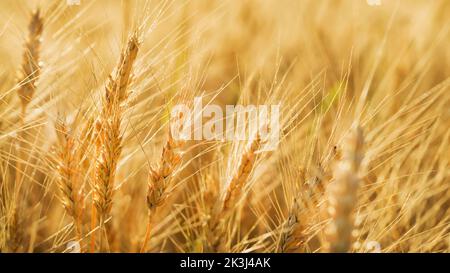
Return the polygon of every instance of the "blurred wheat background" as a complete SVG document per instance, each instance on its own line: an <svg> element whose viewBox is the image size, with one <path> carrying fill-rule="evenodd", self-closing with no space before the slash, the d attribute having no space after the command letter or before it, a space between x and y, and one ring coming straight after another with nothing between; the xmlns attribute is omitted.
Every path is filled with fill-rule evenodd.
<svg viewBox="0 0 450 273"><path fill-rule="evenodd" d="M383 0L380 6L372 6L363 0L254 0L238 1L80 0L80 5L68 5L66 1L1 0L0 9L0 252L412 252L449 252L450 248L450 0ZM258 141L175 141L169 133L171 106L180 103L190 104L197 95L205 102L222 105L281 104L281 141L275 151L257 153Z"/></svg>

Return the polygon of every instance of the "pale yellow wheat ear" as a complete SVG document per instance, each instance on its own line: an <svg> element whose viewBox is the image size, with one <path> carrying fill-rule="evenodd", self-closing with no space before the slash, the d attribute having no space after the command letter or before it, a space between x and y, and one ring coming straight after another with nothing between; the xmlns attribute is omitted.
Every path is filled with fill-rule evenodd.
<svg viewBox="0 0 450 273"><path fill-rule="evenodd" d="M18 74L18 93L21 104L21 112L19 116L19 127L24 125L27 106L30 102L34 94L36 87L36 82L40 75L40 56L41 38L43 30L43 19L40 14L40 10L38 8L32 15L28 27L28 37L25 43L22 64ZM17 157L15 169L14 200L19 200L19 197L23 182L23 173L24 169L23 165L23 161L27 161L25 150L28 149L26 139L26 132L22 129L17 132ZM19 233L16 220L11 222L10 230L15 231L18 233L10 238L17 237ZM13 213L13 218L18 217L17 212L21 209L15 202L12 209Z"/></svg>
<svg viewBox="0 0 450 273"><path fill-rule="evenodd" d="M331 220L326 230L327 240L327 251L332 252L346 252L351 251L352 241L353 241L354 221L353 213L357 202L357 191L361 181L360 174L360 168L363 157L363 146L364 142L362 129L356 125L345 139L342 148L342 159L337 162L333 168L333 180L328 189L328 199L329 205L328 210Z"/></svg>
<svg viewBox="0 0 450 273"><path fill-rule="evenodd" d="M281 235L277 244L277 252L284 253L289 252L293 252L298 249L300 245L304 244L304 239L303 232L306 226L301 221L299 217L299 213L301 208L300 203L299 197L295 198L289 212L287 220L282 225Z"/></svg>
<svg viewBox="0 0 450 273"><path fill-rule="evenodd" d="M256 153L259 149L261 144L261 140L259 134L255 139L251 141L244 151L238 163L238 168L228 185L222 205L221 210L220 208L221 213L225 213L229 211L235 204L238 200L245 185L252 171L255 164L256 158Z"/></svg>
<svg viewBox="0 0 450 273"><path fill-rule="evenodd" d="M128 96L128 88L129 84L132 79L132 69L138 53L140 44L138 34L134 33L128 40L127 46L125 51L121 55L118 65L112 75L110 75L105 89L105 99L104 110L108 109L115 105L112 103L122 103Z"/></svg>
<svg viewBox="0 0 450 273"><path fill-rule="evenodd" d="M215 208L208 224L209 231L207 235L208 245L207 247L210 252L224 251L224 234L225 228L224 223L241 196L243 190L254 167L256 161L257 153L261 145L261 137L258 135L248 143L243 152L238 162L238 166L230 181L227 183L227 187L223 199L219 200L218 206Z"/></svg>
<svg viewBox="0 0 450 273"><path fill-rule="evenodd" d="M101 230L112 209L113 190L117 165L122 151L122 131L121 127L125 105L125 101L128 96L128 87L132 77L132 69L138 53L139 47L139 41L138 34L134 33L128 40L127 46L122 53L118 64L115 70L109 78L105 88L105 95L102 101L102 108L101 113L96 125L97 129L97 148L97 159L93 201L94 206L100 220ZM91 251L94 244L92 239L91 244ZM100 242L100 248L102 247L101 240ZM106 229L103 233L107 234Z"/></svg>
<svg viewBox="0 0 450 273"><path fill-rule="evenodd" d="M32 14L28 28L29 32L27 40L24 47L23 59L21 68L19 72L18 85L19 83L18 93L21 103L21 113L19 117L19 126L24 126L25 114L28 105L33 97L36 87L36 82L40 75L40 54L41 38L43 30L43 20L40 14L40 10L38 9ZM17 195L22 182L22 167L20 161L24 159L25 155L24 152L26 143L25 139L25 132L21 130L17 134L18 142L18 152L17 157L18 159L16 169L16 178Z"/></svg>
<svg viewBox="0 0 450 273"><path fill-rule="evenodd" d="M182 153L178 151L185 143L185 141L174 139L169 128L169 134L168 139L164 145L160 159L158 163L151 166L149 171L148 190L146 199L148 208L148 219L145 236L140 251L145 253L150 236L153 218L157 208L163 204L168 194L167 190L169 187L173 177L173 175L181 161Z"/></svg>
<svg viewBox="0 0 450 273"><path fill-rule="evenodd" d="M162 155L159 163L150 167L150 171L148 187L147 201L147 205L150 211L161 205L166 197L166 189L169 184L171 176L174 171L179 164L181 160L181 153L177 152L177 149L181 147L183 143L179 141L174 140L169 133L169 138L163 148Z"/></svg>
<svg viewBox="0 0 450 273"><path fill-rule="evenodd" d="M82 235L82 227L81 218L83 205L82 204L83 195L80 191L79 168L80 162L80 156L76 146L76 141L70 129L64 121L58 120L55 126L58 141L57 158L58 186L61 192L61 202L68 215L72 217L73 223L78 241L81 241Z"/></svg>
<svg viewBox="0 0 450 273"><path fill-rule="evenodd" d="M22 106L22 110L24 113L27 106L33 97L36 87L36 82L40 75L40 56L41 38L43 30L43 19L40 14L40 10L38 8L32 15L28 28L29 34L24 47L23 59L18 81L20 86L18 92Z"/></svg>

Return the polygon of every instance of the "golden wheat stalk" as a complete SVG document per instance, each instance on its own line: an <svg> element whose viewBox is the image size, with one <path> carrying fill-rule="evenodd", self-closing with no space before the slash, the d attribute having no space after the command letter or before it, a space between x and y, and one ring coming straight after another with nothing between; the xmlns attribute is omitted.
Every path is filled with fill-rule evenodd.
<svg viewBox="0 0 450 273"><path fill-rule="evenodd" d="M238 200L245 185L252 171L256 161L256 154L261 144L261 140L259 134L255 139L251 141L247 147L242 155L238 164L238 168L235 174L232 178L228 185L224 200L222 204L221 211L222 214L228 212L235 204Z"/></svg>
<svg viewBox="0 0 450 273"><path fill-rule="evenodd" d="M41 38L43 31L43 19L40 14L40 10L38 8L32 15L28 28L29 32L28 39L25 44L21 69L19 76L19 82L20 86L18 92L22 105L22 110L24 113L27 106L31 100L35 92L36 86L36 82L40 75L40 56Z"/></svg>
<svg viewBox="0 0 450 273"><path fill-rule="evenodd" d="M140 252L145 252L150 236L153 216L157 208L163 204L168 195L167 190L173 177L173 174L181 161L182 153L176 151L184 145L184 141L175 140L169 130L169 136L163 148L160 160L156 165L150 166L149 175L148 190L146 199L148 208L148 219L146 231Z"/></svg>
<svg viewBox="0 0 450 273"><path fill-rule="evenodd" d="M360 126L352 129L351 133L346 137L342 147L343 151L342 159L333 167L333 175L334 181L330 184L328 200L329 204L328 211L331 217L331 221L326 231L328 243L327 250L331 252L347 252L351 250L352 239L352 235L354 228L353 212L357 202L357 190L361 180L359 172L361 163L363 156L363 134Z"/></svg>
<svg viewBox="0 0 450 273"><path fill-rule="evenodd" d="M77 150L75 141L73 136L64 122L57 122L56 127L56 131L59 143L58 160L57 170L59 175L58 178L58 183L61 193L61 201L66 211L72 218L78 240L81 241L82 235L82 226L81 222L82 206L82 199L83 197L80 191L79 174L78 163L79 165L79 154Z"/></svg>
<svg viewBox="0 0 450 273"><path fill-rule="evenodd" d="M236 204L241 196L242 191L246 184L255 164L258 150L259 150L261 143L261 139L258 134L245 148L238 163L238 168L228 184L223 200L220 200L219 206L215 208L213 214L208 222L208 228L207 237L209 244L209 249L214 252L223 251L224 231L224 224L232 209Z"/></svg>
<svg viewBox="0 0 450 273"><path fill-rule="evenodd" d="M27 41L25 43L21 69L18 74L18 93L21 104L21 113L19 117L19 127L24 125L26 109L34 94L36 87L36 82L40 75L40 54L41 38L43 30L43 19L40 14L40 10L38 8L32 15L28 27L29 32ZM24 140L25 136L25 132L23 129L18 132L17 137L18 146L15 173L14 196L14 200L18 200L22 185L23 182L22 175L23 170L22 161L26 161L25 150L26 141ZM13 221L12 225L9 229L10 231L18 233L17 228L17 221ZM13 203L13 218L17 219L17 204ZM12 234L11 238L19 236Z"/></svg>
<svg viewBox="0 0 450 273"><path fill-rule="evenodd" d="M102 102L102 112L98 121L98 127L97 138L98 136L97 148L98 154L97 159L93 203L100 219L100 230L103 229L104 222L109 215L112 207L113 191L114 183L117 165L122 149L122 134L121 129L122 117L124 109L124 102L128 96L127 89L132 77L131 74L133 65L136 59L139 47L138 35L135 33L129 38L126 49L121 55L119 63L114 73L110 76L105 88L105 96Z"/></svg>
<svg viewBox="0 0 450 273"><path fill-rule="evenodd" d="M109 119L103 120L102 129L100 136L101 141L101 145L99 148L99 156L97 159L96 179L94 189L95 192L94 201L97 211L100 215L98 216L107 216L111 210L114 180L116 171L117 163L121 153L122 148L121 144L122 138L120 130L120 118L116 115Z"/></svg>
<svg viewBox="0 0 450 273"><path fill-rule="evenodd" d="M136 59L139 49L139 39L137 33L133 33L128 40L127 46L125 51L121 55L118 66L114 73L110 75L105 89L105 93L104 110L110 110L118 104L120 104L129 96L127 91L129 84L132 79L132 71L133 65Z"/></svg>
<svg viewBox="0 0 450 273"><path fill-rule="evenodd" d="M300 200L297 198L295 198L287 219L282 226L281 235L277 245L277 252L285 253L286 252L292 252L298 249L304 242L303 233L305 226L304 224L300 222L299 216L300 208Z"/></svg>
<svg viewBox="0 0 450 273"><path fill-rule="evenodd" d="M19 72L18 85L19 83L18 93L21 103L22 114L19 117L19 125L23 127L26 109L34 94L36 87L36 82L40 75L40 54L41 38L43 30L43 19L40 14L40 10L38 9L32 14L28 28L29 30L28 39L25 44L21 69ZM25 160L24 156L25 135L23 130L18 132L18 150L16 168L16 174L15 178L16 184L16 198L19 193L22 182L22 171L21 160Z"/></svg>

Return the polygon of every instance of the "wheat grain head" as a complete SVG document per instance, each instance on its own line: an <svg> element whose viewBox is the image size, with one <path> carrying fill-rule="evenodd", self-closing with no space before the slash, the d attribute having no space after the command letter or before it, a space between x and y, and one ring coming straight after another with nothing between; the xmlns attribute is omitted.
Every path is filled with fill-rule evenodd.
<svg viewBox="0 0 450 273"><path fill-rule="evenodd" d="M328 199L329 205L328 210L331 220L326 232L328 241L327 246L328 251L333 252L347 252L351 250L352 239L352 235L354 228L353 212L357 202L357 190L361 181L359 172L361 163L363 156L363 135L361 127L354 127L352 131L345 139L343 146L343 152L342 159L333 167L333 175L334 181L330 185Z"/></svg>

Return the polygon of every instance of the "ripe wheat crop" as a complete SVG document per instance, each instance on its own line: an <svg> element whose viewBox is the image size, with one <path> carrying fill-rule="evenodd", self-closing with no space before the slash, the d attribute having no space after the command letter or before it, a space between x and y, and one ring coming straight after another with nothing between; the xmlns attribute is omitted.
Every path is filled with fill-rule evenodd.
<svg viewBox="0 0 450 273"><path fill-rule="evenodd" d="M384 1L375 6L364 0L330 1L321 0L177 1L168 0L92 1L2 0L0 9L0 252L71 252L74 245L82 252L450 252L450 1ZM229 107L248 106L279 106L279 120L264 126L247 116L243 124L279 133L276 144L267 150L267 140L259 132L242 139L228 137L228 128L234 121L198 129L196 121L208 124L216 113ZM190 115L172 115L179 104L194 110L193 127L184 123ZM223 129L227 128L227 137L207 137L205 132ZM179 129L189 134L176 135L172 129L181 124Z"/></svg>

